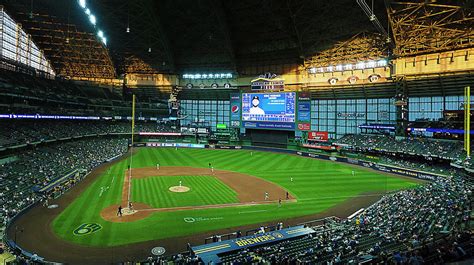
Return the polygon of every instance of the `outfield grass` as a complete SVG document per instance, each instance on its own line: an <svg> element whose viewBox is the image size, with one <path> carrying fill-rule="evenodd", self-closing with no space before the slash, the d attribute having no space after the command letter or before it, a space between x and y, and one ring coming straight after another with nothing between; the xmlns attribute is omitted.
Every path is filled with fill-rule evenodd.
<svg viewBox="0 0 474 265"><path fill-rule="evenodd" d="M216 178L211 176L164 176L160 177L152 177L136 179L132 179L132 201L145 203L155 208L165 208L185 206L194 206L218 204L236 203L239 202L236 192ZM169 191L169 187L178 186L181 180L183 186L191 187L190 191L183 193L178 193Z"/></svg>
<svg viewBox="0 0 474 265"><path fill-rule="evenodd" d="M369 192L383 192L412 187L418 184L413 181L385 175L362 168L355 168L344 164L285 154L253 151L253 157L247 150L231 150L142 148L133 157L133 167L137 168L155 166L157 162L162 166L187 166L207 168L211 162L215 169L234 171L266 179L288 190L298 199L297 203L285 204L280 208L275 205L261 205L215 209L207 209L171 212L156 212L145 219L129 223L113 223L103 220L100 216L100 211L107 206L120 203L124 173L128 164L128 159L117 163L95 181L53 221L52 228L59 237L75 243L91 246L113 246L136 242L194 234L219 229L318 213L356 196ZM83 223L96 223L101 225L102 229L90 235L75 236L72 231ZM141 180L133 180L132 196L150 196L160 187L149 187L147 182L141 185L148 195L142 194L136 190ZM156 205L172 205L158 198L152 203ZM192 200L181 201L176 199L175 203L183 204L190 203ZM186 222L191 216L196 222ZM352 169L357 173L352 177Z"/></svg>

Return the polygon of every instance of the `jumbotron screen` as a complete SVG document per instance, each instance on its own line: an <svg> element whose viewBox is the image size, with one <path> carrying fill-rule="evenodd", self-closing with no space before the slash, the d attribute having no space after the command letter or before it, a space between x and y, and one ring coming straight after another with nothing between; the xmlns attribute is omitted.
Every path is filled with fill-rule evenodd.
<svg viewBox="0 0 474 265"><path fill-rule="evenodd" d="M285 93L242 93L242 121L267 122L278 122L295 123L295 102L296 92L287 92Z"/></svg>

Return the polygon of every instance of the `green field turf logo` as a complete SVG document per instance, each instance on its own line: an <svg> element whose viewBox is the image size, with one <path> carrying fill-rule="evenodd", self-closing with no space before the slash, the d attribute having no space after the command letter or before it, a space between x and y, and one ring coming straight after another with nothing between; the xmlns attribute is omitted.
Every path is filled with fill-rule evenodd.
<svg viewBox="0 0 474 265"><path fill-rule="evenodd" d="M96 223L86 223L82 224L77 228L73 231L73 234L79 236L91 234L96 232L103 228L102 227L102 226Z"/></svg>
<svg viewBox="0 0 474 265"><path fill-rule="evenodd" d="M205 221L209 221L225 219L222 217L212 217L214 218L199 217L193 218L195 217L185 217L184 220L184 222L189 223L200 222Z"/></svg>

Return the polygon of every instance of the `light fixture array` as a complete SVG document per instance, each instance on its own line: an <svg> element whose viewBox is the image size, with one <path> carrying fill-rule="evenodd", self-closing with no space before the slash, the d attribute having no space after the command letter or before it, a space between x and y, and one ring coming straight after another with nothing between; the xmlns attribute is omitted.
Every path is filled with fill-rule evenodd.
<svg viewBox="0 0 474 265"><path fill-rule="evenodd" d="M334 72L348 71L355 70L359 70L375 68L380 67L385 67L388 65L387 60L383 59L382 60L374 61L373 60L360 62L353 64L340 64L335 66L331 65L326 67L314 67L308 68L308 72L311 74L321 73Z"/></svg>
<svg viewBox="0 0 474 265"><path fill-rule="evenodd" d="M184 74L182 77L185 79L228 79L233 77L234 76L230 73L211 73L207 74Z"/></svg>
<svg viewBox="0 0 474 265"><path fill-rule="evenodd" d="M97 22L97 18L87 6L86 0L78 0L78 3L88 17L89 20L92 25L96 28ZM107 39L105 36L103 31L99 29L97 29L97 35L104 45L107 45Z"/></svg>

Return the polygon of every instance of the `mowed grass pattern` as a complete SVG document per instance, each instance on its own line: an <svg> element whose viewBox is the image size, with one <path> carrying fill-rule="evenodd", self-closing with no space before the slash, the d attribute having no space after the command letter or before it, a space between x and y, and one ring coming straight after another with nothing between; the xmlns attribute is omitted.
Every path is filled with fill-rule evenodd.
<svg viewBox="0 0 474 265"><path fill-rule="evenodd" d="M59 237L78 244L90 246L112 246L157 239L189 235L215 230L269 221L277 221L289 218L318 213L352 198L370 193L383 193L416 186L418 181L386 175L362 168L334 162L278 153L263 152L240 150L181 149L168 148L142 148L134 155L132 168L154 167L158 163L162 166L186 166L206 168L211 162L215 169L234 171L268 180L288 190L298 199L298 203L284 204L281 208L275 204L215 209L207 209L166 212L156 212L145 219L128 223L113 223L103 220L100 216L100 211L107 206L120 203L124 173L129 163L128 158L117 163L95 181L54 220L53 229ZM155 185L142 184L144 191L134 185L133 192L140 196L149 196L146 200L155 205L165 204L154 191L145 191ZM100 224L103 228L94 234L85 236L74 236L73 230L82 224L91 222ZM211 220L191 223L183 221L188 217L196 217ZM109 188L101 194L101 186ZM220 189L211 193L219 193ZM352 177L352 170L356 172ZM190 202L178 202L184 204Z"/></svg>
<svg viewBox="0 0 474 265"><path fill-rule="evenodd" d="M185 206L194 206L218 204L239 203L236 192L216 178L212 176L156 176L146 178L132 179L132 201L145 203L155 208L167 208ZM168 189L173 186L179 186L179 181L182 181L182 185L190 188L190 191L183 193L172 192Z"/></svg>

